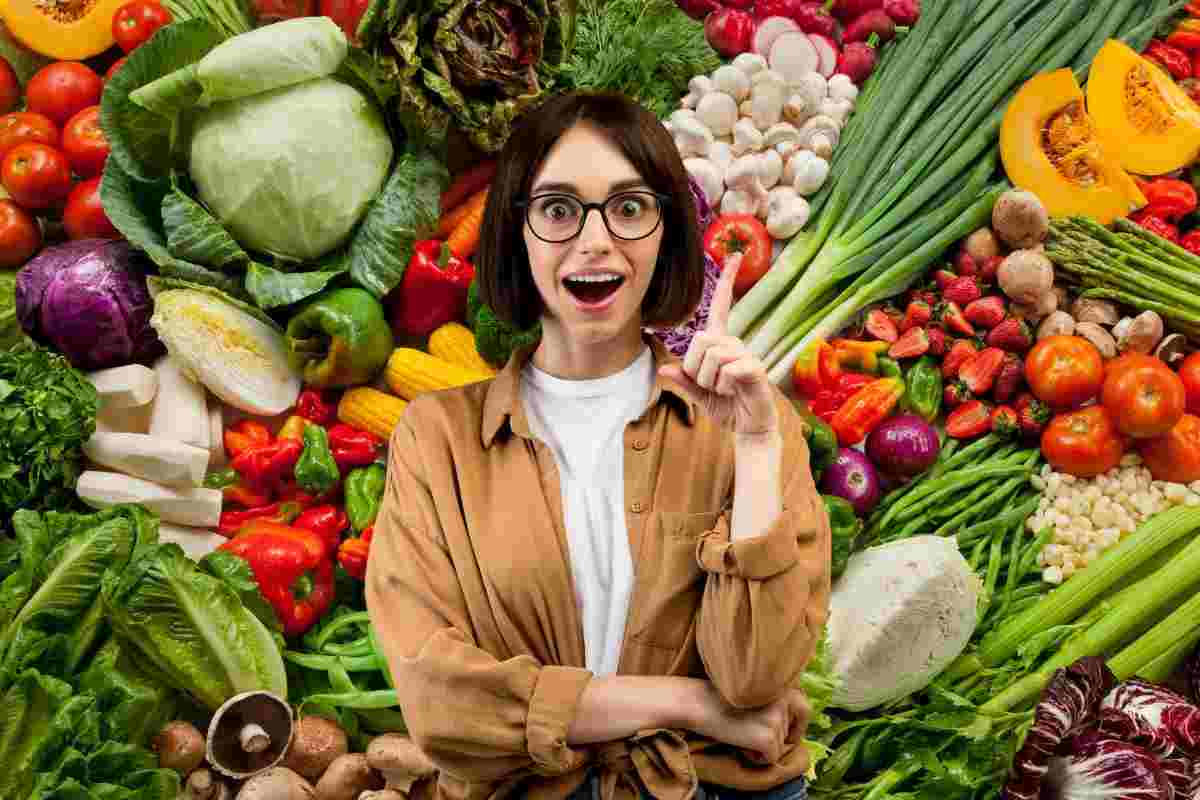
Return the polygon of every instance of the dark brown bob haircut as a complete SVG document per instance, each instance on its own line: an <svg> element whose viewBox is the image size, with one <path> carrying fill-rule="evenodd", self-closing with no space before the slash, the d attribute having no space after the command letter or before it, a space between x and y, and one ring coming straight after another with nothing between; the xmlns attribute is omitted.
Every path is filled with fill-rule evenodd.
<svg viewBox="0 0 1200 800"><path fill-rule="evenodd" d="M604 131L651 188L670 197L663 209L663 237L654 274L642 306L642 327L671 328L688 320L698 307L703 294L705 265L695 206L686 171L671 136L654 115L632 99L617 93L572 92L555 95L521 117L497 158L497 170L489 192L475 264L480 298L500 319L524 331L538 322L545 308L533 278L523 237L524 212L514 204L527 198L535 175L547 154L561 136L580 122L589 122Z"/></svg>

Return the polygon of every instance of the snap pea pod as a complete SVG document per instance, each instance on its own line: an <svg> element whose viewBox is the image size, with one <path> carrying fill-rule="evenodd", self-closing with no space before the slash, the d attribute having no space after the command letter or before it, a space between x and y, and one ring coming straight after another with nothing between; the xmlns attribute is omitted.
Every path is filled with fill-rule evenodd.
<svg viewBox="0 0 1200 800"><path fill-rule="evenodd" d="M979 470L999 466L1009 466L1017 462L1011 458L1015 453L1006 448L999 450L996 454L977 464L969 464L944 473L936 478L921 479L920 484L906 497L891 507L890 512L894 514L910 507L926 497L930 492L937 491L966 479L973 480L980 478Z"/></svg>
<svg viewBox="0 0 1200 800"><path fill-rule="evenodd" d="M983 607L985 609L991 606L994 600L1001 568L1005 561L1005 544L1014 526L1010 525L996 528L990 540L988 560L986 575L984 582ZM1022 525L1023 520L1016 525Z"/></svg>
<svg viewBox="0 0 1200 800"><path fill-rule="evenodd" d="M983 556L987 548L989 541L985 538L981 538L976 544L972 551L968 561L971 566L973 572L979 573Z"/></svg>
<svg viewBox="0 0 1200 800"><path fill-rule="evenodd" d="M986 502L978 504L956 535L961 543L968 543L977 535L986 535L986 530L978 530L976 526L995 519L997 515L1005 513L1003 509L1010 508L1015 499L1022 491L1028 487L1028 476L1020 476L1010 479L1000 486ZM962 530L973 530L974 532L964 537Z"/></svg>
<svg viewBox="0 0 1200 800"><path fill-rule="evenodd" d="M913 514L918 514L943 499L980 480L998 477L1009 477L1029 472L1026 466L1001 463L993 466L974 467L957 471L952 474L931 482L921 490L916 491L908 503L900 504L891 508L878 525L881 529L889 524L911 519Z"/></svg>
<svg viewBox="0 0 1200 800"><path fill-rule="evenodd" d="M1023 523L1036 508L1039 501L1039 497L1035 496L1022 504L1004 513L964 529L960 531L957 538L961 542L969 542L977 536L985 535L999 526L1009 525L1018 521Z"/></svg>

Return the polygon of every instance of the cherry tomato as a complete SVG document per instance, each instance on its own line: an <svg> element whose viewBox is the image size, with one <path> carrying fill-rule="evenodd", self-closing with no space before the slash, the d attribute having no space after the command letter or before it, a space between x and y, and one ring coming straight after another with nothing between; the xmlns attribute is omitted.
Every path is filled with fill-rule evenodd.
<svg viewBox="0 0 1200 800"><path fill-rule="evenodd" d="M1184 414L1186 402L1185 388L1182 380L1164 362L1148 356L1143 360L1133 361L1121 368L1109 372L1104 381L1101 393L1101 402L1112 416L1119 431L1132 438L1151 438L1163 435L1170 431Z"/></svg>
<svg viewBox="0 0 1200 800"><path fill-rule="evenodd" d="M0 55L0 113L8 113L19 105L22 93L19 79L9 61Z"/></svg>
<svg viewBox="0 0 1200 800"><path fill-rule="evenodd" d="M1073 408L1095 397L1100 391L1104 376L1104 361L1097 348L1084 338L1075 336L1050 336L1038 342L1025 357L1025 377L1034 395L1057 410Z"/></svg>
<svg viewBox="0 0 1200 800"><path fill-rule="evenodd" d="M734 283L734 295L739 296L749 290L770 267L772 248L771 236L763 224L752 214L727 214L718 216L704 234L704 249L723 268L727 257L734 253L742 253L743 260Z"/></svg>
<svg viewBox="0 0 1200 800"><path fill-rule="evenodd" d="M1186 410L1188 414L1200 415L1200 352L1195 352L1186 357L1180 366L1178 373L1184 385L1186 398Z"/></svg>
<svg viewBox="0 0 1200 800"><path fill-rule="evenodd" d="M1043 432L1041 440L1041 453L1055 470L1079 477L1095 477L1118 465L1125 452L1125 444L1108 411L1101 405L1094 405L1086 408L1058 415L1054 417Z"/></svg>
<svg viewBox="0 0 1200 800"><path fill-rule="evenodd" d="M56 124L44 115L30 112L13 112L0 116L0 162L11 149L19 144L33 142L55 147L59 145L59 130Z"/></svg>
<svg viewBox="0 0 1200 800"><path fill-rule="evenodd" d="M169 11L153 0L134 0L118 8L112 19L112 33L114 39L123 52L129 53L150 39L158 29L173 22Z"/></svg>
<svg viewBox="0 0 1200 800"><path fill-rule="evenodd" d="M1167 434L1140 442L1138 450L1146 466L1155 480L1179 483L1190 483L1200 479L1200 417L1186 413Z"/></svg>
<svg viewBox="0 0 1200 800"><path fill-rule="evenodd" d="M127 56L123 56L118 59L109 67L104 76L104 80L107 81L111 80L116 73L127 61Z"/></svg>
<svg viewBox="0 0 1200 800"><path fill-rule="evenodd" d="M63 219L69 238L74 239L99 238L121 238L120 232L114 227L103 209L100 193L101 178L97 176L78 183L70 193L64 210Z"/></svg>
<svg viewBox="0 0 1200 800"><path fill-rule="evenodd" d="M0 200L0 267L8 269L22 266L40 249L42 240L40 227L35 219L27 212L11 200Z"/></svg>
<svg viewBox="0 0 1200 800"><path fill-rule="evenodd" d="M110 148L100 124L100 106L92 106L79 112L69 120L63 131L62 149L75 173L84 178L96 176L102 172Z"/></svg>
<svg viewBox="0 0 1200 800"><path fill-rule="evenodd" d="M104 83L99 75L86 65L78 62L55 62L43 68L33 75L26 87L26 98L28 110L43 114L59 126L86 107L99 104Z"/></svg>
<svg viewBox="0 0 1200 800"><path fill-rule="evenodd" d="M362 17L370 3L370 0L319 0L319 11L320 15L329 17L342 29L352 45L358 45L356 33Z"/></svg>
<svg viewBox="0 0 1200 800"><path fill-rule="evenodd" d="M59 151L47 145L36 143L25 143L13 148L4 159L0 168L0 182L17 203L26 209L46 209L56 205L66 198L71 189L71 173L66 157Z"/></svg>

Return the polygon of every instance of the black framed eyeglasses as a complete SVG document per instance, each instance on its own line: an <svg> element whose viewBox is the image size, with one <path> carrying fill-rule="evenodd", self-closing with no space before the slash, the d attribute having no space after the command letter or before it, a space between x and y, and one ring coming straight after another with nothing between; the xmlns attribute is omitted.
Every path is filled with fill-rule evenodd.
<svg viewBox="0 0 1200 800"><path fill-rule="evenodd" d="M527 224L537 238L549 243L561 243L571 240L580 234L585 223L587 212L594 209L599 211L606 228L614 238L630 241L648 237L658 228L662 219L662 210L670 201L669 195L648 191L637 190L614 194L601 203L586 203L571 195L556 193L544 193L514 204L524 210Z"/></svg>

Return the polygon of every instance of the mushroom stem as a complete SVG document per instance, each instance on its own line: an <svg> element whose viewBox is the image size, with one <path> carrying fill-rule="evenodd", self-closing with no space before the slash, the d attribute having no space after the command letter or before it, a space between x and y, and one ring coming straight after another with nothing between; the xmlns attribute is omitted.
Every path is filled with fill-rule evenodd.
<svg viewBox="0 0 1200 800"><path fill-rule="evenodd" d="M241 730L239 734L240 743L243 750L248 753L259 753L264 751L271 745L271 738L267 731L260 725L256 723L248 723Z"/></svg>

